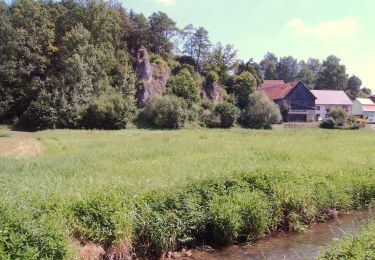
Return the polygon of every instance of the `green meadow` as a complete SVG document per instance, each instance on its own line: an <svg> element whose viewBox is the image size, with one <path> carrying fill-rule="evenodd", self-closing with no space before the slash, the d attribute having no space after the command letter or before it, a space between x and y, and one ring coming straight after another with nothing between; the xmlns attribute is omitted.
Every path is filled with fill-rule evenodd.
<svg viewBox="0 0 375 260"><path fill-rule="evenodd" d="M169 250L177 250L202 244L223 245L256 239L267 233L279 230L298 231L315 222L327 219L327 210L335 208L342 211L367 207L375 196L375 133L370 129L351 131L312 129L300 129L250 130L235 128L230 130L186 129L175 131L157 131L132 129L121 131L100 131L54 130L37 132L32 135L43 144L43 155L22 159L0 157L0 259L38 259L42 258L65 259L78 259L78 248L88 241L103 246L108 256L117 257L122 254L142 256L158 256Z"/></svg>

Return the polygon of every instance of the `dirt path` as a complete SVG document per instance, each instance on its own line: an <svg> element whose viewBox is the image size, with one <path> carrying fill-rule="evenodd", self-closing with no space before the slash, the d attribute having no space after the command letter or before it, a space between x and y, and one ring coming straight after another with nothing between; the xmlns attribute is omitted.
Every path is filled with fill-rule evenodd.
<svg viewBox="0 0 375 260"><path fill-rule="evenodd" d="M17 159L33 156L40 155L43 151L43 145L37 140L33 137L31 133L7 130L0 130L0 135L9 135L9 137L0 137L0 156L6 156L13 157Z"/></svg>

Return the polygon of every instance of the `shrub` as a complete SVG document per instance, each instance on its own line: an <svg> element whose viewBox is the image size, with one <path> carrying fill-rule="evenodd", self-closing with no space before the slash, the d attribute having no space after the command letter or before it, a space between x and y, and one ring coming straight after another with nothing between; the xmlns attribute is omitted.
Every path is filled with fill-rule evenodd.
<svg viewBox="0 0 375 260"><path fill-rule="evenodd" d="M132 104L123 98L120 94L115 93L113 94L106 94L102 95L91 103L88 108L83 118L82 122L82 126L89 129L121 129L125 128L131 124L134 118L134 104Z"/></svg>
<svg viewBox="0 0 375 260"><path fill-rule="evenodd" d="M247 107L241 111L240 117L239 119L239 123L246 127L251 128L259 129L263 128L266 129L270 129L272 124L280 122L281 118L280 111L276 105L266 97L263 93L259 92L255 92L249 96L249 102Z"/></svg>
<svg viewBox="0 0 375 260"><path fill-rule="evenodd" d="M55 128L58 119L57 112L53 103L52 102L52 96L46 93L42 93L36 100L31 102L27 109L23 114L20 119L19 126L28 130L39 130Z"/></svg>
<svg viewBox="0 0 375 260"><path fill-rule="evenodd" d="M336 127L340 127L344 125L348 117L348 116L344 109L340 108L335 108L329 111L331 112L328 113L328 117L333 119Z"/></svg>
<svg viewBox="0 0 375 260"><path fill-rule="evenodd" d="M176 76L172 76L169 80L167 86L167 90L168 92L184 99L188 102L191 103L198 101L199 97L199 91L197 82L196 82L191 74L188 69L182 69Z"/></svg>
<svg viewBox="0 0 375 260"><path fill-rule="evenodd" d="M335 122L333 118L327 118L321 121L323 122L320 123L320 127L326 129L334 129L336 125L335 126Z"/></svg>
<svg viewBox="0 0 375 260"><path fill-rule="evenodd" d="M219 128L221 125L221 119L219 115L218 115L213 111L209 109L204 109L201 114L201 119L205 126L211 128Z"/></svg>
<svg viewBox="0 0 375 260"><path fill-rule="evenodd" d="M186 111L187 105L185 101L177 97L172 95L167 96L153 95L146 106L143 111L145 119L153 127L164 129L178 129L183 127L187 118L187 114Z"/></svg>
<svg viewBox="0 0 375 260"><path fill-rule="evenodd" d="M222 101L216 105L215 111L218 116L219 114L220 120L220 124L221 128L231 128L234 124L237 118L238 114L238 109L232 104L228 102Z"/></svg>

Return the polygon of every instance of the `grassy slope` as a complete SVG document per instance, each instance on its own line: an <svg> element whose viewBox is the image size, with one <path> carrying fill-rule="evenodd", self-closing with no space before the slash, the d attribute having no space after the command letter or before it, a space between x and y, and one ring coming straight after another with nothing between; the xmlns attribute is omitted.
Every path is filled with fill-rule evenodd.
<svg viewBox="0 0 375 260"><path fill-rule="evenodd" d="M368 129L357 131L329 131L317 129L277 129L273 131L254 131L241 129L223 130L193 129L185 129L180 131L162 131L132 130L107 132L93 131L46 131L33 134L45 145L45 153L38 157L25 160L16 160L9 158L0 158L0 190L2 197L0 207L7 208L7 214L16 215L22 219L22 215L33 216L32 224L37 218L39 224L39 212L44 212L46 205L54 205L64 211L55 214L65 215L65 208L79 200L83 200L90 194L97 192L105 194L118 188L129 194L145 193L151 190L170 190L176 186L185 187L187 182L230 175L234 172L289 172L297 176L312 175L323 176L326 180L341 175L354 176L375 171L375 137L373 131Z"/></svg>

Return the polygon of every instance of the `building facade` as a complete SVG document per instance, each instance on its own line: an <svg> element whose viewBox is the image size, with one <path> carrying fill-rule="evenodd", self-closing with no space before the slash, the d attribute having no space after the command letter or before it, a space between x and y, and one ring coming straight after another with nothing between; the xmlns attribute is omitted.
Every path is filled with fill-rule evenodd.
<svg viewBox="0 0 375 260"><path fill-rule="evenodd" d="M312 92L316 98L315 105L315 121L319 121L323 120L328 117L328 113L335 108L341 108L345 110L348 115L352 115L352 107L353 103L344 91L326 90L312 90Z"/></svg>
<svg viewBox="0 0 375 260"><path fill-rule="evenodd" d="M266 81L261 85L261 90L267 95L269 99L273 101L279 106L284 122L311 122L315 121L315 102L316 98L314 95L304 83L300 81L289 83L284 83L284 81Z"/></svg>
<svg viewBox="0 0 375 260"><path fill-rule="evenodd" d="M358 116L360 116L366 118L369 123L375 123L375 104L371 99L367 98L358 98L354 101L352 109L353 115Z"/></svg>

